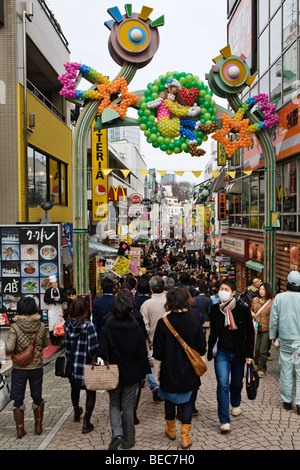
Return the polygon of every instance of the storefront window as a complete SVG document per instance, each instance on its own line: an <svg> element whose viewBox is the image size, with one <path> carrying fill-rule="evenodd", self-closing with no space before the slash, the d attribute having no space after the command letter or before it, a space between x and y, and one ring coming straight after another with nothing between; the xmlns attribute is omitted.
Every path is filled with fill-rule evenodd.
<svg viewBox="0 0 300 470"><path fill-rule="evenodd" d="M264 176L262 175L260 175L259 182L259 213L262 214L264 213L264 209L265 199L264 201L265 193L265 183Z"/></svg>
<svg viewBox="0 0 300 470"><path fill-rule="evenodd" d="M35 152L34 164L35 180L35 192L37 192L41 197L42 201L46 201L47 199L47 163L46 156L36 151Z"/></svg>
<svg viewBox="0 0 300 470"><path fill-rule="evenodd" d="M269 0L258 0L258 11L259 19L258 23L259 27L259 33L261 32L266 25L269 19Z"/></svg>
<svg viewBox="0 0 300 470"><path fill-rule="evenodd" d="M31 192L31 191L34 192L34 153L33 149L29 147L28 150L28 191Z"/></svg>
<svg viewBox="0 0 300 470"><path fill-rule="evenodd" d="M250 228L254 229L258 229L259 227L259 217L257 216L251 216L250 224Z"/></svg>
<svg viewBox="0 0 300 470"><path fill-rule="evenodd" d="M283 191L282 195L283 201L283 212L296 212L297 208L297 195L296 166L296 162L292 162L284 166L283 171Z"/></svg>
<svg viewBox="0 0 300 470"><path fill-rule="evenodd" d="M258 213L259 207L259 177L257 176L252 176L251 179L251 209L250 213L252 214L254 213Z"/></svg>
<svg viewBox="0 0 300 470"><path fill-rule="evenodd" d="M242 219L242 227L245 228L249 228L249 218L250 220L249 216L243 216Z"/></svg>
<svg viewBox="0 0 300 470"><path fill-rule="evenodd" d="M267 27L260 37L259 40L259 74L261 75L268 69L269 65L269 28Z"/></svg>
<svg viewBox="0 0 300 470"><path fill-rule="evenodd" d="M282 229L283 231L296 232L296 216L283 216L283 222Z"/></svg>
<svg viewBox="0 0 300 470"><path fill-rule="evenodd" d="M59 189L60 181L60 170L58 161L54 160L55 159L50 159L49 162L49 187L50 195L54 194L55 196L55 203L59 205L59 199L60 187Z"/></svg>
<svg viewBox="0 0 300 470"><path fill-rule="evenodd" d="M243 178L242 183L242 214L249 214L249 208L250 200L249 202L250 186L250 179L248 176L247 178Z"/></svg>
<svg viewBox="0 0 300 470"><path fill-rule="evenodd" d="M283 95L284 103L291 99L293 94L297 88L297 43L294 43L286 52L283 56Z"/></svg>
<svg viewBox="0 0 300 470"><path fill-rule="evenodd" d="M270 63L272 64L281 54L281 35L282 31L281 20L281 8L276 14L272 20L270 24Z"/></svg>
<svg viewBox="0 0 300 470"><path fill-rule="evenodd" d="M282 189L281 172L282 168L281 166L277 166L276 171L276 195L275 193L276 201L276 211L278 212L282 212Z"/></svg>
<svg viewBox="0 0 300 470"><path fill-rule="evenodd" d="M283 7L283 49L288 46L293 42L294 42L297 37L297 0L285 0Z"/></svg>
<svg viewBox="0 0 300 470"><path fill-rule="evenodd" d="M61 165L61 197L60 201L61 205L66 205L67 203L67 169L66 165L62 164Z"/></svg>
<svg viewBox="0 0 300 470"><path fill-rule="evenodd" d="M278 99L279 99L278 107L280 107L281 103L281 59L280 59L271 67L270 72L270 101L272 102Z"/></svg>

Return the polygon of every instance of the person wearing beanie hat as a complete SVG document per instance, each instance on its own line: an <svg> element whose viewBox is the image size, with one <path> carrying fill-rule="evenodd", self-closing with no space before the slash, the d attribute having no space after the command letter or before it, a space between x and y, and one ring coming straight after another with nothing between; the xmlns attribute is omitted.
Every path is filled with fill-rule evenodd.
<svg viewBox="0 0 300 470"><path fill-rule="evenodd" d="M49 334L51 343L55 346L60 345L60 338L54 336L53 331L59 319L63 317L63 311L62 304L68 300L66 292L64 288L58 287L58 281L56 276L50 276L49 280L51 287L46 290L44 297L44 301L48 306L48 318Z"/></svg>
<svg viewBox="0 0 300 470"><path fill-rule="evenodd" d="M269 330L269 337L274 345L276 346L275 342L278 335L279 347L279 360L281 365L280 378L280 390L283 406L287 410L291 410L293 402L294 369L296 378L296 386L295 403L298 415L300 415L300 272L296 271L291 271L287 277L287 291L276 295L271 310Z"/></svg>

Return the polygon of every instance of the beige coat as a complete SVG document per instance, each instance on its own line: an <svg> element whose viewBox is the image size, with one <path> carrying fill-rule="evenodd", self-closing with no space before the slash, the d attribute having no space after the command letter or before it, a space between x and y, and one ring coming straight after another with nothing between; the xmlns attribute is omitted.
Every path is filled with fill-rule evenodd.
<svg viewBox="0 0 300 470"><path fill-rule="evenodd" d="M268 332L269 330L270 314L274 299L271 299L271 300L262 310L255 319L254 321L258 323L261 328L262 332ZM251 312L257 313L262 306L263 305L258 297L255 297L252 302L251 308Z"/></svg>
<svg viewBox="0 0 300 470"><path fill-rule="evenodd" d="M25 367L18 367L13 365L13 368L20 369L35 369L43 367L43 348L48 347L48 337L46 328L44 323L41 322L41 316L36 313L36 314L29 316L16 315L12 324L9 330L5 344L6 352L7 355L13 354L18 354L24 351L27 347L31 345L34 338L34 334L38 331L36 346L36 353L32 363Z"/></svg>

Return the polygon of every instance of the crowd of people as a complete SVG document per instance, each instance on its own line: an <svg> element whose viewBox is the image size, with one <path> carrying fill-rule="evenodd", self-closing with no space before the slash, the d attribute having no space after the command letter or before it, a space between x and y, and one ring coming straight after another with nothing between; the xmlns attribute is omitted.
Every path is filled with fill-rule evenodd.
<svg viewBox="0 0 300 470"><path fill-rule="evenodd" d="M257 277L252 278L244 292L238 294L234 281L211 271L208 259L202 252L187 252L182 241L173 242L152 246L144 260L139 277L131 274L116 279L108 274L101 281L101 292L95 297L91 310L88 303L71 288L63 313L66 357L73 356L73 370L70 377L71 399L74 409L74 421L79 422L84 409L79 404L81 391L85 389L86 397L82 433L90 433L94 428L91 420L96 400L96 392L87 390L84 383L84 365L92 363L95 356L119 367L119 383L116 389L108 391L111 432L110 450L129 449L135 446L135 426L139 424L138 407L143 388L148 386L152 393L153 401L164 403L165 434L173 441L176 437L176 420L180 421L181 448L186 449L192 445L191 435L192 419L198 412L196 406L201 380L194 370L183 348L177 340L176 334L203 357L207 354L207 362L213 360L216 380L217 410L221 433L228 433L231 428L231 418L241 414L241 395L246 364L253 364L261 379L266 373L271 344L279 348L281 368L280 385L284 409L291 409L294 401L300 415L300 368L298 358L300 347L300 272L292 271L287 278L287 291L274 296L271 286ZM26 433L24 425L24 399L26 384L29 380L34 405L37 433L41 433L44 405L42 397L42 350L46 345L45 329L30 298L22 298L18 304L18 315L10 328L6 343L6 353L19 352L29 345L33 332L38 330L36 360L24 368L13 365L11 395L18 438ZM65 294L55 283L48 294L57 304L65 300ZM296 397L293 401L293 377L294 367L296 371Z"/></svg>

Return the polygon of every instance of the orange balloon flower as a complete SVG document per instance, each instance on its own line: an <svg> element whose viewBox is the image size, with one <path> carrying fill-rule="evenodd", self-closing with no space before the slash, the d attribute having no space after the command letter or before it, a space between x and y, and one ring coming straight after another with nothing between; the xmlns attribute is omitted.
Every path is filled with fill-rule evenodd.
<svg viewBox="0 0 300 470"><path fill-rule="evenodd" d="M249 124L249 119L244 119L238 122L229 116L224 113L222 120L222 129L219 130L211 137L215 140L219 142L224 145L227 154L230 159L235 151L239 148L248 147L252 145L251 139L247 136L247 131ZM227 134L231 131L238 131L237 140L233 141L229 140Z"/></svg>
<svg viewBox="0 0 300 470"><path fill-rule="evenodd" d="M124 77L122 77L107 85L103 84L96 86L99 92L102 100L98 108L98 113L101 114L105 109L110 108L114 109L118 113L122 119L125 119L127 112L128 107L136 103L139 99L139 97L133 93L128 92L128 88L127 83ZM113 95L121 95L121 100L120 104L118 104L111 102L111 96ZM120 98L117 96L116 101Z"/></svg>

